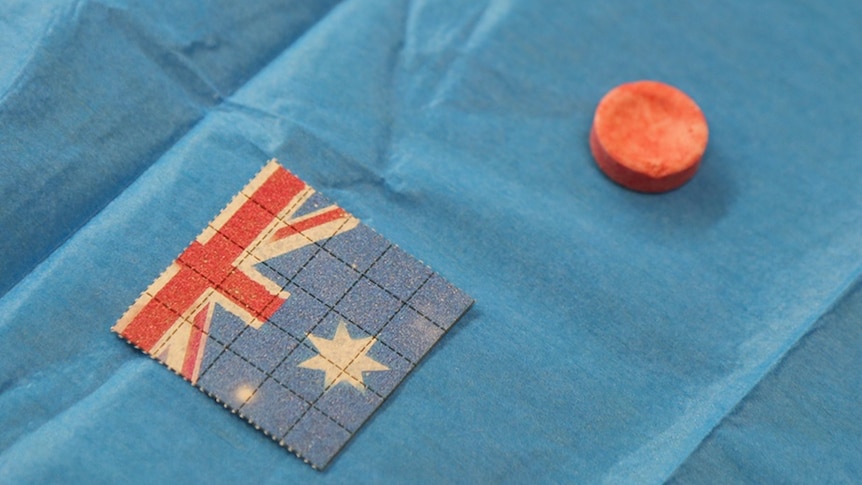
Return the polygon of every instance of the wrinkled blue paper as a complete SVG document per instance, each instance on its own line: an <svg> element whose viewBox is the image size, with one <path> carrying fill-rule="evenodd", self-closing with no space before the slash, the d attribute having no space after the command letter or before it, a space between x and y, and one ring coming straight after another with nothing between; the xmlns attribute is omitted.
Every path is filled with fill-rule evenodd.
<svg viewBox="0 0 862 485"><path fill-rule="evenodd" d="M278 2L193 4L86 1L5 2L0 9L0 183L0 481L275 481L308 480L637 482L857 482L862 480L862 331L858 325L862 260L862 89L862 6L857 2L571 2L530 1L450 2ZM475 297L478 301L321 476L110 333L109 328L137 296L267 160L272 157ZM711 138L699 175L678 191L656 196L631 193L606 180L593 164L586 140L599 97L619 82L659 79L683 89L699 103L710 122Z"/></svg>

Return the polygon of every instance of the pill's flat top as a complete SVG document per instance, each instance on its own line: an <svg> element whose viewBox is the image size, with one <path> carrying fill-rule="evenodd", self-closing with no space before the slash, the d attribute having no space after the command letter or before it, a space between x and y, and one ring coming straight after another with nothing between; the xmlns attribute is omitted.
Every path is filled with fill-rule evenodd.
<svg viewBox="0 0 862 485"><path fill-rule="evenodd" d="M677 88L655 81L639 81L620 85L609 92L600 102L596 111L591 136L591 147L599 165L610 178L632 189L653 192L673 189L686 182L694 173L705 150L708 139L708 127L703 113L693 100Z"/></svg>

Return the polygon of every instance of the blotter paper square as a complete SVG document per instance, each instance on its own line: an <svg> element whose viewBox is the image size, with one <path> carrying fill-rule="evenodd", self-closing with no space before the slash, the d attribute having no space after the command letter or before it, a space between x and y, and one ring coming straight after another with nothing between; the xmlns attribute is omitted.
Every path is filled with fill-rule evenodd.
<svg viewBox="0 0 862 485"><path fill-rule="evenodd" d="M300 180L273 160L245 187L123 315L113 330L251 423L316 468L324 468L336 454L430 348L472 304L472 299Z"/></svg>

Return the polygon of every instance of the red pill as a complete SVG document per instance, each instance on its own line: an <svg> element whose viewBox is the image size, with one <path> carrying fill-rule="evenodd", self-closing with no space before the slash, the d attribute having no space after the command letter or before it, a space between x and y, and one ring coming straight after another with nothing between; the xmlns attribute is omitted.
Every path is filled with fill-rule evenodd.
<svg viewBox="0 0 862 485"><path fill-rule="evenodd" d="M693 100L677 88L655 81L639 81L620 85L605 95L597 107L590 135L590 147L597 164L609 178L623 186L636 191L654 193L669 191L679 187L692 178L697 171L708 140L708 126L703 113Z"/></svg>

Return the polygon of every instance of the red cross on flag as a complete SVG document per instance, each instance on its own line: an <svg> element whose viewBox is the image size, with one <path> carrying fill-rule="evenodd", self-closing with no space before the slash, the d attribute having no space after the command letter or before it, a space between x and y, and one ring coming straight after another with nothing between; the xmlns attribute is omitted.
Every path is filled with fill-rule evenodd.
<svg viewBox="0 0 862 485"><path fill-rule="evenodd" d="M193 383L197 381L206 338L216 303L249 325L258 329L290 296L280 285L265 276L255 267L260 263L354 228L359 221L334 204L309 212L299 211L314 193L313 189L273 160L240 192L204 231L139 298L113 329L143 350L157 357Z"/></svg>

